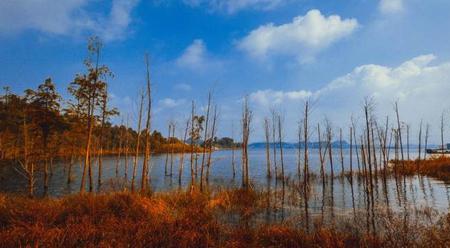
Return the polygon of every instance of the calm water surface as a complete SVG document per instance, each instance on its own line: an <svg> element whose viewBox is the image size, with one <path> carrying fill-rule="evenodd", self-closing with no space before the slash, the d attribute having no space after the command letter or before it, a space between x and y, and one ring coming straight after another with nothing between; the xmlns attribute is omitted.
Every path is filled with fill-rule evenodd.
<svg viewBox="0 0 450 248"><path fill-rule="evenodd" d="M419 177L415 176L397 180L389 177L385 184L380 177L374 181L374 200L378 206L387 206L395 210L407 207L422 208L431 208L443 213L450 212L450 184L427 177ZM324 185L320 178L312 179L310 188L307 207L311 214L322 213L325 208L327 212L348 213L355 209L366 209L368 203L363 181L355 177L352 185L349 178L336 178L332 180L329 176ZM254 187L272 192L281 202L283 210L303 205L302 184L297 175L298 153L296 149L284 149L284 156L285 173L291 178L284 186L274 179L270 180L266 179L266 162L264 149L249 149L249 155L251 180ZM180 189L189 185L190 181L190 154L184 154L184 168L180 185L178 181L178 171L181 154L175 154L172 159L173 177L165 176L166 154L151 156L151 186L154 191L164 191ZM129 189L132 173L133 157L128 158L128 167L125 171L125 157L119 160L115 157L103 157L103 184L98 188L97 181L98 166L96 162L93 163L94 182L96 191L111 191ZM212 163L209 184L218 187L237 187L241 186L240 151L235 151L236 175L233 179L232 166L232 153L229 149L212 153ZM80 187L80 182L82 170L82 161L76 161L72 169L73 183L67 184L68 165L67 161L54 161L53 166L53 173L50 178L48 195L57 197L78 192ZM26 193L27 181L11 166L0 167L0 191L11 193ZM319 155L317 149L310 149L310 171L319 174ZM43 195L43 180L42 171L37 171L35 191L37 195ZM334 169L335 176L340 174L341 170L340 154L336 148L333 155ZM344 150L344 169L349 171L349 150ZM139 157L136 186L140 185L140 177L143 158ZM353 154L353 169L357 169L357 158ZM327 159L326 171L330 174L330 166ZM198 163L200 168L202 154L199 154ZM169 155L167 160L170 171L171 160ZM417 153L411 153L411 157L416 157ZM279 153L276 157L279 161Z"/></svg>

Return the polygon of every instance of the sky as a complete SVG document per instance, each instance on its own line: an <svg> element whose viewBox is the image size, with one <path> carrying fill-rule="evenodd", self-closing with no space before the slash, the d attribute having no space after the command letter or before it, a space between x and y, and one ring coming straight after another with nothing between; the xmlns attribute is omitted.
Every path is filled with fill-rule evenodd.
<svg viewBox="0 0 450 248"><path fill-rule="evenodd" d="M443 112L447 124L450 119L450 0L192 0L59 0L1 0L0 7L0 86L10 86L14 92L19 93L28 88L35 88L48 77L53 78L58 90L65 98L69 98L67 87L77 73L85 72L83 61L87 54L86 44L89 36L98 35L104 42L101 63L109 66L115 76L109 80L110 104L118 108L122 115L112 120L118 124L129 116L131 125L135 125L138 93L145 85L144 53L148 53L151 61L151 76L153 88L154 118L153 127L165 133L169 121L177 121L179 136L190 111L191 100L195 100L198 112L204 112L208 91L212 90L214 102L219 106L219 136L230 136L233 126L235 137L239 134L242 99L247 96L253 113L251 136L251 142L263 141L263 121L272 108L282 114L285 140L295 142L298 123L301 117L305 100L310 99L313 103L311 118L313 124L329 119L336 130L341 127L346 134L351 118L362 127L362 104L365 98L371 98L375 104L374 113L382 122L387 114L394 121L393 102L398 101L402 121L410 125L412 142L416 139L419 122L430 123L432 140L439 141L439 118ZM450 137L450 124L445 127Z"/></svg>

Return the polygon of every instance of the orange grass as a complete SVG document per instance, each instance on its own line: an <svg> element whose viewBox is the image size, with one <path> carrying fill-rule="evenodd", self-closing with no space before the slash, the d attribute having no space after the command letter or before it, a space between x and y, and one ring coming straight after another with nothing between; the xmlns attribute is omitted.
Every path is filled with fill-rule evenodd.
<svg viewBox="0 0 450 248"><path fill-rule="evenodd" d="M418 161L418 160L412 161L414 160L404 161L394 161L394 166L397 165L397 172L404 175L411 175L418 174L432 177L446 181L450 181L450 157L440 156L438 157L430 158L426 160L422 160Z"/></svg>
<svg viewBox="0 0 450 248"><path fill-rule="evenodd" d="M391 230L386 230L387 236L373 236L363 232L339 231L333 228L318 227L309 233L305 231L286 224L255 224L254 220L257 214L265 208L264 199L261 193L249 190L226 190L213 193L202 193L195 190L191 192L173 192L150 195L143 195L127 193L114 193L102 195L75 195L57 199L31 199L23 197L0 195L0 247L209 247L389 247L394 246L401 247L405 245L445 247L450 244L450 214L439 223L441 224L420 230L420 235L397 231L402 229L394 225ZM406 243L400 236L422 237ZM234 222L226 221L231 216L239 216L238 220ZM407 229L417 231L416 227Z"/></svg>

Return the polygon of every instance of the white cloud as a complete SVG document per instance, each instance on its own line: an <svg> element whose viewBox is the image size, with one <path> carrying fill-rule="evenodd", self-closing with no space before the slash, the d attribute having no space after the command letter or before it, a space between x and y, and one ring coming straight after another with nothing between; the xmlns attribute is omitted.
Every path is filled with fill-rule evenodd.
<svg viewBox="0 0 450 248"><path fill-rule="evenodd" d="M322 15L319 10L311 10L304 16L298 16L293 19L291 23L284 24L277 26L271 23L261 26L249 33L248 35L238 42L238 48L257 58L264 58L271 55L276 55L293 56L302 61L309 60L318 52L326 48L335 42L349 35L355 31L358 26L357 19L341 19L341 17L336 15L326 16Z"/></svg>
<svg viewBox="0 0 450 248"><path fill-rule="evenodd" d="M110 12L105 15L89 9L91 2L87 0L62 0L58 1L48 0L4 0L0 2L0 35L6 35L24 32L30 30L35 30L46 34L71 36L92 33L98 35L107 41L123 38L131 21L131 12L138 2L138 0L112 0Z"/></svg>
<svg viewBox="0 0 450 248"><path fill-rule="evenodd" d="M286 91L288 92L271 90L259 90L250 94L249 97L250 101L254 102L264 107L270 107L274 105L279 105L288 103L293 101L306 100L307 98L312 96L312 92L303 90L297 91Z"/></svg>
<svg viewBox="0 0 450 248"><path fill-rule="evenodd" d="M187 69L198 72L207 71L211 72L216 70L222 66L222 61L219 60L209 55L205 44L203 40L199 39L195 39L183 52L179 58L177 58L175 62L179 67Z"/></svg>
<svg viewBox="0 0 450 248"><path fill-rule="evenodd" d="M380 0L379 4L379 8L382 13L389 14L397 13L403 11L404 6L403 5L403 0Z"/></svg>
<svg viewBox="0 0 450 248"><path fill-rule="evenodd" d="M192 7L201 7L206 5L210 10L224 12L228 14L233 14L240 11L248 9L262 10L264 11L273 9L277 7L286 2L286 0L183 0L184 3Z"/></svg>
<svg viewBox="0 0 450 248"><path fill-rule="evenodd" d="M159 109L165 109L174 108L178 106L182 105L186 102L185 101L184 99L179 99L165 98L163 99L158 101L158 105Z"/></svg>
<svg viewBox="0 0 450 248"><path fill-rule="evenodd" d="M285 108L286 113L294 113L287 117L289 123L295 123L298 119L303 100L308 97L314 100L316 117L321 119L325 115L340 126L348 124L350 115L354 113L358 115L362 113L361 106L365 97L372 98L376 104L376 112L381 117L393 114L393 103L398 100L401 111L400 113L403 120L416 127L422 118L428 123L439 123L438 119L442 110L450 109L450 99L447 94L450 90L450 61L435 65L431 64L436 58L433 54L415 57L395 67L371 64L359 66L346 75L337 78L318 90L312 92L304 90L292 91L259 90L249 95L254 107L256 114L260 118L266 114L268 107L278 103L282 103L281 107Z"/></svg>
<svg viewBox="0 0 450 248"><path fill-rule="evenodd" d="M194 68L198 68L204 66L205 64L207 54L206 49L204 42L200 39L197 39L185 49L183 53L177 60L177 64L184 67Z"/></svg>
<svg viewBox="0 0 450 248"><path fill-rule="evenodd" d="M176 84L174 87L175 90L183 91L187 92L191 90L192 89L191 85L184 83L178 83L180 84Z"/></svg>

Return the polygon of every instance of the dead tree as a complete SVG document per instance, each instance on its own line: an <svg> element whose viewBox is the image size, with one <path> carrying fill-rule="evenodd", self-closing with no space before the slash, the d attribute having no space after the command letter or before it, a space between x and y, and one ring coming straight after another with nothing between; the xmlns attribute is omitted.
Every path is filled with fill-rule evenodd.
<svg viewBox="0 0 450 248"><path fill-rule="evenodd" d="M248 157L248 146L250 131L251 115L252 115L248 105L248 99L249 98L245 97L243 106L242 121L242 165L243 169L242 173L243 181L243 187L248 189L249 185L249 169L248 164L249 166Z"/></svg>
<svg viewBox="0 0 450 248"><path fill-rule="evenodd" d="M373 185L372 170L371 149L371 138L370 132L371 114L373 106L373 104L370 100L366 99L364 105L364 111L366 126L366 132L367 136L366 137L367 145L366 150L367 148L367 165L369 173L369 180L370 192L373 192Z"/></svg>
<svg viewBox="0 0 450 248"><path fill-rule="evenodd" d="M141 95L138 120L138 127L137 132L136 145L135 156L133 166L133 171L131 185L131 191L134 192L135 186L135 182L137 174L137 168L139 160L140 143L141 127L142 117L143 111L144 97L144 93L142 90Z"/></svg>
<svg viewBox="0 0 450 248"><path fill-rule="evenodd" d="M194 125L195 117L195 103L196 102L192 101L191 116L191 123L190 142L190 162L191 180L191 189L195 184L195 179L196 173L194 170L194 137L195 129Z"/></svg>
<svg viewBox="0 0 450 248"><path fill-rule="evenodd" d="M271 171L270 154L270 133L269 129L270 129L269 125L269 121L268 118L265 118L264 121L264 125L266 144L266 156L267 174L267 178L271 178Z"/></svg>
<svg viewBox="0 0 450 248"><path fill-rule="evenodd" d="M149 61L148 54L145 54L144 61L145 59L146 71L147 93L147 110L145 134L145 151L143 164L142 171L142 175L141 190L143 191L147 186L147 184L149 176L149 172L150 156L151 156L150 149L150 143L151 121L152 100L151 93L151 85L149 67Z"/></svg>
<svg viewBox="0 0 450 248"><path fill-rule="evenodd" d="M118 153L116 158L115 173L116 177L118 177L119 171L119 166L123 148L123 138L124 134L123 129L123 117L121 123L120 127L119 138ZM70 167L69 168L70 170Z"/></svg>
<svg viewBox="0 0 450 248"><path fill-rule="evenodd" d="M423 121L421 118L419 130L418 141L419 142L418 145L418 159L419 163L421 161L422 143L422 131Z"/></svg>
<svg viewBox="0 0 450 248"><path fill-rule="evenodd" d="M182 177L184 166L184 151L185 153L184 149L180 154L179 172L178 179L180 186L181 184ZM189 118L186 122L186 127L184 132L183 141L183 148L186 143L189 127L190 122Z"/></svg>
<svg viewBox="0 0 450 248"><path fill-rule="evenodd" d="M297 163L297 173L300 179L301 173L301 154L302 146L301 148L302 131L302 123L301 120L298 124L298 140Z"/></svg>
<svg viewBox="0 0 450 248"><path fill-rule="evenodd" d="M395 111L397 119L398 136L401 156L402 164L404 163L404 158L403 147L402 138L401 125L399 116L398 103L399 102L395 102Z"/></svg>
<svg viewBox="0 0 450 248"><path fill-rule="evenodd" d="M305 184L309 184L309 160L308 141L309 136L308 129L308 121L310 109L309 108L309 100L306 100L304 106L304 118L303 122L304 126L303 128L304 140L304 176Z"/></svg>
<svg viewBox="0 0 450 248"><path fill-rule="evenodd" d="M332 133L332 129L331 124L328 119L325 120L326 124L326 130L327 142L329 159L331 172L331 178L334 178L333 158L332 155L332 138L333 134Z"/></svg>
<svg viewBox="0 0 450 248"><path fill-rule="evenodd" d="M235 144L234 139L234 125L232 122L232 127L231 134L233 142L232 147L232 151L231 149L232 155L232 162L231 160L232 167L233 179L234 179L236 175L235 160L235 147L234 142Z"/></svg>
<svg viewBox="0 0 450 248"><path fill-rule="evenodd" d="M319 157L320 165L320 172L322 179L323 183L325 180L325 171L324 167L326 151L326 147L323 155L322 152L322 143L321 138L320 123L317 124L318 140Z"/></svg>
<svg viewBox="0 0 450 248"><path fill-rule="evenodd" d="M208 130L210 113L211 103L211 92L209 92L208 95L208 101L206 113L206 117L204 133L204 138L202 156L201 170L200 177L200 187L202 190L203 186L204 172L205 162L205 158L207 146L206 141L207 143L208 137Z"/></svg>
<svg viewBox="0 0 450 248"><path fill-rule="evenodd" d="M209 151L206 164L207 168L206 173L206 179L207 183L209 181L210 169L211 165L212 155L214 148L213 146L214 140L215 135L217 131L217 118L218 120L217 104L213 109L213 116L211 132L210 138L208 143L208 147Z"/></svg>
<svg viewBox="0 0 450 248"><path fill-rule="evenodd" d="M409 137L410 127L407 123L406 125L406 132L407 138L406 136L407 140L407 159L409 162L410 158L410 146Z"/></svg>
<svg viewBox="0 0 450 248"><path fill-rule="evenodd" d="M278 173L277 162L277 158L276 153L277 155L276 148L276 114L275 110L272 110L272 138L273 154L273 158L275 174L275 178L277 178Z"/></svg>
<svg viewBox="0 0 450 248"><path fill-rule="evenodd" d="M429 128L430 126L427 122L426 127L425 135L424 146L425 151L424 154L424 160L428 159L427 158L427 152L428 146L427 148L428 143L429 133Z"/></svg>
<svg viewBox="0 0 450 248"><path fill-rule="evenodd" d="M351 126L350 125L349 132L349 138L350 144L349 159L350 179L352 183L353 177L353 138L352 140L353 134L353 130Z"/></svg>
<svg viewBox="0 0 450 248"><path fill-rule="evenodd" d="M283 150L282 133L282 126L281 121L281 117L280 113L277 117L278 121L278 135L279 139L280 153L281 171L281 177L284 183L285 178L284 169L284 157Z"/></svg>
<svg viewBox="0 0 450 248"><path fill-rule="evenodd" d="M169 154L167 146L166 145L165 156L165 168L164 170L165 176L169 176L168 171ZM168 130L167 141L169 147L171 143L171 138L170 140L172 129L172 122L169 122L168 125Z"/></svg>
<svg viewBox="0 0 450 248"><path fill-rule="evenodd" d="M174 122L173 121L171 125L172 127L172 137L170 139L170 175L172 178L173 174L173 155L174 151L175 135L176 123Z"/></svg>
<svg viewBox="0 0 450 248"><path fill-rule="evenodd" d="M339 133L340 137L339 135L340 150L340 154L341 170L341 176L344 176L344 164L343 147L343 141L342 132L342 128L339 129Z"/></svg>
<svg viewBox="0 0 450 248"><path fill-rule="evenodd" d="M441 149L443 150L445 148L444 143L444 112L442 112L441 117L440 129L441 143Z"/></svg>
<svg viewBox="0 0 450 248"><path fill-rule="evenodd" d="M127 181L128 179L128 170L129 152L129 116L127 113L127 118L125 132L125 154L124 173L124 177Z"/></svg>

